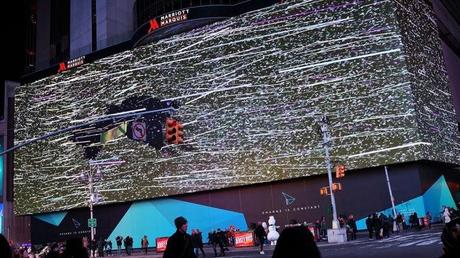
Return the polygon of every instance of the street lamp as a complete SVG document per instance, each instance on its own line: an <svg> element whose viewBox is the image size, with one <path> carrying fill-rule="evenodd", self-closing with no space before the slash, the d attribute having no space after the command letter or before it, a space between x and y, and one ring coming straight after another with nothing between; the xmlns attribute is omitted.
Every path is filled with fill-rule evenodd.
<svg viewBox="0 0 460 258"><path fill-rule="evenodd" d="M328 175L329 187L331 199L331 202L333 213L332 229L338 229L339 227L339 222L337 218L337 215L335 199L333 188L332 175L331 166L332 166L329 152L330 140L331 142L328 126L328 120L326 115L324 114L317 120L320 124L320 129L323 135L323 145L325 153L325 159Z"/></svg>
<svg viewBox="0 0 460 258"><path fill-rule="evenodd" d="M103 179L103 175L101 169L102 167L107 166L114 166L123 164L126 161L118 159L115 155L114 157L108 159L94 160L89 160L89 170L81 173L79 177L80 181L88 184L89 196L88 204L90 209L90 217L89 224L91 232L91 244L95 240L94 236L96 233L96 221L93 215L93 205L99 203L102 199L101 195L94 186L95 183ZM92 169L93 166L96 169Z"/></svg>
<svg viewBox="0 0 460 258"><path fill-rule="evenodd" d="M91 234L91 244L94 242L95 229L93 211L93 206L99 202L102 198L95 188L94 185L95 182L102 180L102 173L100 169L99 165L96 165L96 169L94 170L91 168L93 165L90 160L89 169L89 171L83 172L80 174L79 179L81 182L88 183L89 197L88 203L90 210L90 218L91 224L88 226L90 226ZM93 253L91 251L91 257L93 257Z"/></svg>
<svg viewBox="0 0 460 258"><path fill-rule="evenodd" d="M320 129L323 136L323 145L325 153L325 160L328 174L329 190L331 198L331 203L333 215L332 225L332 229L328 229L328 242L346 242L346 230L339 227L339 222L337 218L337 214L335 198L334 193L334 185L332 179L332 167L331 160L329 152L329 147L331 143L330 133L328 127L329 122L327 117L324 113L321 117L318 117L317 121L320 125Z"/></svg>

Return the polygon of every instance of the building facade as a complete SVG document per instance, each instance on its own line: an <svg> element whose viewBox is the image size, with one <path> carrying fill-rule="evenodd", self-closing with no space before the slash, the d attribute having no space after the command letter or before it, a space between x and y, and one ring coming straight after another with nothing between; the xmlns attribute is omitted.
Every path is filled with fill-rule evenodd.
<svg viewBox="0 0 460 258"><path fill-rule="evenodd" d="M458 205L459 138L455 78L449 84L444 61L437 25L430 6L422 1L368 1L361 3L319 1L311 3L299 1L270 6L228 19L218 18L210 27L195 27L203 17L203 8L183 8L158 16L158 7L149 7L142 17L137 9L137 26L133 30L130 44L141 47L99 59L85 57L84 62L66 62L59 74L36 81L27 82L16 89L16 139L20 141L58 129L48 119L51 115L60 127L87 114L102 115L109 101L118 104L141 93L168 100L181 99L178 118L185 122L190 147L147 156L145 146L122 140L102 148L102 159L114 154L128 162L126 166L109 170L109 179L99 185L106 203L96 208L99 235L112 238L118 234L137 236L161 237L169 234L172 228L168 223L177 215L187 215L192 228L199 227L205 232L234 224L241 228L274 215L282 226L291 219L312 222L322 216L330 216L329 199L319 195L319 189L327 183L321 141L316 132L312 107L331 116L332 153L334 160L346 163L351 171L340 181L344 189L336 194L339 214L353 214L360 219L370 213L386 211L391 205L382 167L388 166L398 211L406 214L431 212L436 218L441 207ZM80 157L81 146L71 146L67 139L52 139L51 143L37 143L34 148L16 151L15 178L16 214L50 213L31 217L32 242L87 234L84 188L67 200L68 193L37 189L37 179L80 187L70 179L85 163ZM61 157L71 162L50 169L43 165L50 160L35 161L34 157ZM164 226L138 227L135 222L152 216ZM88 41L83 37L71 41L83 47ZM204 215L217 219L215 224L199 218ZM127 171L143 172L123 179ZM26 202L32 193L36 194L36 203ZM160 160L165 166L148 163L153 159ZM144 2L133 2L131 6L147 6ZM230 106L230 112L214 112ZM74 170L68 170L69 164L78 164ZM124 150L139 154L127 156ZM185 33L168 38L177 31ZM63 175L70 180L58 181ZM186 31L180 27L192 24ZM428 24L418 28L412 24ZM80 93L87 95L72 99ZM55 232L45 236L41 232ZM362 199L363 192L370 198ZM447 46L447 52L456 50ZM62 99L73 100L63 104Z"/></svg>

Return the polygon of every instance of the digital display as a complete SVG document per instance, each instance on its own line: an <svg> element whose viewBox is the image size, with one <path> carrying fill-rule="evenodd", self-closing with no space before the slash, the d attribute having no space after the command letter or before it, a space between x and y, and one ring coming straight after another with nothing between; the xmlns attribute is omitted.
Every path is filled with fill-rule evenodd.
<svg viewBox="0 0 460 258"><path fill-rule="evenodd" d="M418 89L412 63L418 57L408 54L405 35L398 24L398 5L393 1L305 1L299 0L267 7L144 46L107 57L19 87L16 93L16 144L48 133L98 120L109 115L165 109L174 111L124 117L85 126L18 149L15 155L15 213L20 214L47 212L85 206L89 196L87 183L78 180L81 174L91 170L103 174L95 183L101 204L143 199L302 177L326 173L322 135L317 120L318 114L327 114L332 138L330 149L332 160L345 163L349 170L424 159L460 163L459 138L449 91L437 92L447 86L446 75L440 62L426 75L438 84L425 83L422 89ZM183 124L183 144L166 140L167 118ZM414 92L437 95L434 102L423 104ZM116 160L116 164L94 166L95 160ZM423 123L431 121L441 128L439 132L432 131ZM431 120L422 114L438 114ZM423 40L429 41L421 31L418 35ZM442 113L441 109L452 110Z"/></svg>

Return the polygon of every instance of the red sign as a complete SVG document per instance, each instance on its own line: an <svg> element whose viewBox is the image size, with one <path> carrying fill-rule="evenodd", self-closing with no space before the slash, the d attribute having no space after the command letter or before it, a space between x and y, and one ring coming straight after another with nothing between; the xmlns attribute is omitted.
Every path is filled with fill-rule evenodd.
<svg viewBox="0 0 460 258"><path fill-rule="evenodd" d="M254 246L254 239L253 232L236 232L234 233L235 237L235 247L250 247Z"/></svg>
<svg viewBox="0 0 460 258"><path fill-rule="evenodd" d="M148 32L149 33L153 32L154 31L159 28L159 26L156 20L157 19L152 19L149 21L150 25Z"/></svg>
<svg viewBox="0 0 460 258"><path fill-rule="evenodd" d="M156 251L159 252L164 252L166 249L168 238L169 237L159 237L161 238L156 238Z"/></svg>
<svg viewBox="0 0 460 258"><path fill-rule="evenodd" d="M61 62L60 64L59 62L59 66L58 73L59 73L63 71L67 70L67 68L65 62Z"/></svg>

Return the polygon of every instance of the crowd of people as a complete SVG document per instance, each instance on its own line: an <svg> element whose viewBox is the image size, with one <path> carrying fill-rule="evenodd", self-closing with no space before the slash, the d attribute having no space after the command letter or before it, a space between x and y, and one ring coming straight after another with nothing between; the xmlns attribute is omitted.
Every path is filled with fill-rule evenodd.
<svg viewBox="0 0 460 258"><path fill-rule="evenodd" d="M86 257L95 256L99 257L112 255L112 244L111 240L101 238L97 241L88 241L88 237L70 239L65 242L53 243L41 247L25 246L16 246L9 244L4 237L0 235L3 244L11 255L5 257L23 258ZM282 230L273 252L273 258L284 257L322 257L316 244L325 234L327 239L327 224L324 216L314 223L314 231L306 224L291 223ZM177 217L174 222L176 231L168 240L163 257L168 258L182 257L187 258L196 258L205 255L202 232L198 229L191 229L191 235L187 234L188 222L184 217ZM423 226L431 227L431 214L427 213L421 220L415 212L409 216L408 224L406 224L405 216L398 214L395 219L382 213L378 215L376 213L370 214L366 220L366 224L370 239L381 239L390 235L394 223L396 231L409 230L413 229L418 230ZM445 225L441 238L444 245L444 254L441 258L450 258L455 253L460 251L460 211L447 207L439 213ZM224 256L229 247L235 244L234 233L239 231L231 226L228 230L223 231L218 229L208 233L209 243L214 252L214 256ZM343 216L339 217L339 223L342 228L347 228L348 239L352 240L356 239L357 226L353 215ZM133 238L129 236L117 236L115 240L117 247L117 254L122 256L122 246L124 246L126 256L132 254ZM260 254L264 254L264 246L267 240L267 232L260 221L253 229ZM139 240L143 253L148 254L149 241L146 235Z"/></svg>

